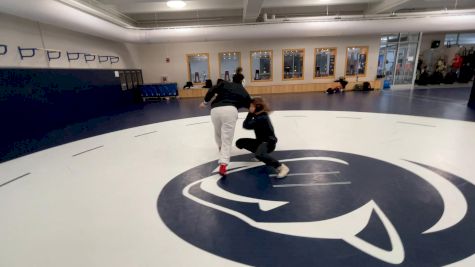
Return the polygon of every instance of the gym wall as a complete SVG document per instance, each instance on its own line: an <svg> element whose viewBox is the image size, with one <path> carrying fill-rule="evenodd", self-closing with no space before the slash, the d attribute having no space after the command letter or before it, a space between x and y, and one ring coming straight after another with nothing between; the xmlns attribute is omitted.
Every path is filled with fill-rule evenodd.
<svg viewBox="0 0 475 267"><path fill-rule="evenodd" d="M43 24L33 21L5 14L0 13L0 44L4 44L8 46L8 53L4 55L0 55L0 68L4 67L35 68L89 68L112 69L132 69L140 67L134 59L133 55L135 52L132 45L112 41L60 28L55 26ZM95 61L86 62L82 54L79 60L68 61L65 51L74 52L87 53L108 56L115 56L119 57L119 62L112 64L109 62L99 63L97 57ZM45 51L41 50L36 51L35 57L21 59L20 55L18 51L18 46L25 48L29 48L52 49L61 51L61 58L49 61Z"/></svg>
<svg viewBox="0 0 475 267"><path fill-rule="evenodd" d="M236 51L241 52L241 60L247 85L256 86L284 85L333 82L334 78L326 79L313 79L314 63L314 48L337 47L336 70L335 77L343 76L345 72L346 54L346 48L350 46L369 46L368 65L366 77L359 77L359 81L372 81L376 80L377 63L380 41L380 35L373 36L352 36L307 38L268 40L239 40L216 42L199 42L156 44L136 44L137 50L137 56L143 71L145 83L159 83L162 76L168 76L168 81L177 82L179 87L183 87L187 79L187 69L186 54L199 53L209 53L210 59L210 76L214 84L218 77L218 53ZM295 49L298 48L305 48L305 58L304 67L305 79L296 81L282 81L282 49ZM250 57L250 51L269 50L273 50L273 82L251 82ZM166 57L170 58L170 63L166 62ZM356 78L348 78L350 82Z"/></svg>
<svg viewBox="0 0 475 267"><path fill-rule="evenodd" d="M0 13L0 44L8 45L8 52L4 55L0 55L0 109L2 130L0 134L0 162L45 148L52 144L56 144L68 141L60 131L58 136L50 137L46 136L50 131L62 129L68 125L98 117L117 113L134 106L137 96L134 90L122 90L120 79L116 77L114 70L127 69L136 69L140 68L133 56L133 46L67 30ZM65 51L95 54L119 57L119 61L113 65L109 62L99 63L97 59L86 63L82 54L80 59L69 62ZM36 56L21 60L18 47L27 48L54 49L62 52L61 58L49 61L44 50L38 50ZM55 140L49 143L48 137Z"/></svg>

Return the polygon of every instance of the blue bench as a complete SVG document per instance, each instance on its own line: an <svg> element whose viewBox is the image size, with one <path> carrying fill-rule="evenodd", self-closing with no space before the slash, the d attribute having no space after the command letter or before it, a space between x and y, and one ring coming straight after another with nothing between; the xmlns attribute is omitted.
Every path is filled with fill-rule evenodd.
<svg viewBox="0 0 475 267"><path fill-rule="evenodd" d="M172 97L177 97L178 95L178 91L177 84L175 83L162 83L158 84L144 84L140 86L140 89L141 95L144 101L152 99L158 99Z"/></svg>

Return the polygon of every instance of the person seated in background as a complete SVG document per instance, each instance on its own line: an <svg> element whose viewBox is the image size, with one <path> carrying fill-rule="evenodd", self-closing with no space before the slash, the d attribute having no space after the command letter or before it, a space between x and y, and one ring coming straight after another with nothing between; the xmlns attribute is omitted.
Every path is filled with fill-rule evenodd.
<svg viewBox="0 0 475 267"><path fill-rule="evenodd" d="M188 88L189 90L192 86L193 88L193 83L190 81L189 81L184 85L183 89Z"/></svg>
<svg viewBox="0 0 475 267"><path fill-rule="evenodd" d="M342 90L343 90L345 89L347 84L348 84L348 81L345 80L345 77L340 77L337 81L339 82Z"/></svg>
<svg viewBox="0 0 475 267"><path fill-rule="evenodd" d="M205 85L201 88L211 88L213 87L212 82L212 80L211 79L207 79L205 82Z"/></svg>
<svg viewBox="0 0 475 267"><path fill-rule="evenodd" d="M458 52L457 52L452 61L452 71L454 71L455 72L457 77L459 76L459 72L461 67L462 67L463 59Z"/></svg>
<svg viewBox="0 0 475 267"><path fill-rule="evenodd" d="M362 91L372 91L375 89L373 88L372 88L370 83L367 81L363 83Z"/></svg>
<svg viewBox="0 0 475 267"><path fill-rule="evenodd" d="M421 72L421 73L418 80L417 79L417 84L420 85L427 85L429 81L429 77L428 68L427 66L423 66Z"/></svg>
<svg viewBox="0 0 475 267"><path fill-rule="evenodd" d="M446 84L453 84L457 79L457 75L455 71L453 70L449 71L448 71L445 76L443 80L443 83Z"/></svg>
<svg viewBox="0 0 475 267"><path fill-rule="evenodd" d="M443 82L443 78L446 71L446 66L445 61L441 58L440 57L436 64L434 73L431 74L429 78L429 84L439 84Z"/></svg>
<svg viewBox="0 0 475 267"><path fill-rule="evenodd" d="M329 88L326 91L326 93L330 94L344 92L344 88L345 90L347 83L348 85L348 81L345 80L345 77L341 76L343 77L339 77L339 79L335 80L335 84L334 84Z"/></svg>

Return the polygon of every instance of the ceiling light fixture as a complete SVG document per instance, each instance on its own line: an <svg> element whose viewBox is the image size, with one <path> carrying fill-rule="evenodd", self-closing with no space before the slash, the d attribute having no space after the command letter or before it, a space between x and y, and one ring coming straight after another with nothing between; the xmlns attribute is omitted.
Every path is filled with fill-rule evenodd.
<svg viewBox="0 0 475 267"><path fill-rule="evenodd" d="M167 4L168 7L176 9L180 9L186 6L186 3L183 1L168 1Z"/></svg>

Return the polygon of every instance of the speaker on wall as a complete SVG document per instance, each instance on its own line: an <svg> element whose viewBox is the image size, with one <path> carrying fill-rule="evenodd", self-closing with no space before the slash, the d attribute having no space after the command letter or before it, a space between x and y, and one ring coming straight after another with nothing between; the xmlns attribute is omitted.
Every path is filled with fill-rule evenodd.
<svg viewBox="0 0 475 267"><path fill-rule="evenodd" d="M433 42L432 40L431 47L432 48L438 48L440 45L440 40L434 40Z"/></svg>

